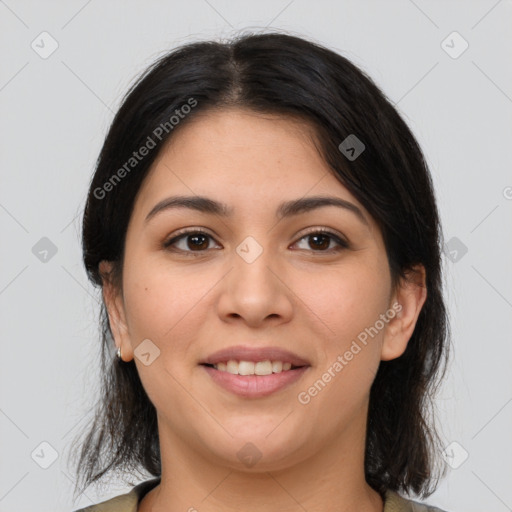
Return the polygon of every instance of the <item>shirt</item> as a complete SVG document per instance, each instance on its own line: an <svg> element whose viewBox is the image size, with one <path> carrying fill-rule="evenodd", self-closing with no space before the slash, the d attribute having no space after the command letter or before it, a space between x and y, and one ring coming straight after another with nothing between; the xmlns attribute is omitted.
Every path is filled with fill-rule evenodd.
<svg viewBox="0 0 512 512"><path fill-rule="evenodd" d="M135 486L128 493L120 495L100 503L76 510L73 512L137 512L139 503L146 494L160 483L160 476L143 482ZM447 512L438 508L423 504L404 498L395 492L389 490L385 493L384 508L384 512Z"/></svg>

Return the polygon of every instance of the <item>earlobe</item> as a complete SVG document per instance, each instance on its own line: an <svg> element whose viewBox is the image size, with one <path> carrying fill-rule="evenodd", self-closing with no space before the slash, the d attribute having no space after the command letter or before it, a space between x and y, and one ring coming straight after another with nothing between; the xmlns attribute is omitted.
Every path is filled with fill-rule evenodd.
<svg viewBox="0 0 512 512"><path fill-rule="evenodd" d="M106 261L101 261L99 265L100 274L102 278L102 293L109 320L109 324L116 347L121 349L123 361L130 361L133 357L125 315L124 302L118 286L117 287L112 278L112 262Z"/></svg>
<svg viewBox="0 0 512 512"><path fill-rule="evenodd" d="M407 273L407 278L401 280L393 296L390 307L396 311L396 315L389 322L386 328L382 345L381 354L381 360L391 360L400 357L406 349L409 341L414 331L418 317L425 302L427 296L426 279L426 273L423 265L416 265L412 270ZM401 307L395 307L398 303Z"/></svg>

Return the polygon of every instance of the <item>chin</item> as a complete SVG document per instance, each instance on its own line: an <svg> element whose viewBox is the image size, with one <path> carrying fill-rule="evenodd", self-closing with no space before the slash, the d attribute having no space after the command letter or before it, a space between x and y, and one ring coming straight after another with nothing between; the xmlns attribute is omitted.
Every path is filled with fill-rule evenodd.
<svg viewBox="0 0 512 512"><path fill-rule="evenodd" d="M283 419L281 416L271 429L247 429L246 436L238 430L236 436L232 438L225 437L217 442L211 440L209 444L211 453L217 460L236 471L251 472L278 471L286 469L304 460L309 455L300 449L304 441L293 442L291 434L284 429L276 428Z"/></svg>

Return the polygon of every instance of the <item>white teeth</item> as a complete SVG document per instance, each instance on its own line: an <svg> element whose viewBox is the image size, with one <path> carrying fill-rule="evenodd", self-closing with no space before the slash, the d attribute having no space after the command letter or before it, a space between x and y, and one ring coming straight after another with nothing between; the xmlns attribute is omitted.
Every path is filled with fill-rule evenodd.
<svg viewBox="0 0 512 512"><path fill-rule="evenodd" d="M227 371L227 364L222 362L220 362L213 366L217 369L221 371Z"/></svg>
<svg viewBox="0 0 512 512"><path fill-rule="evenodd" d="M241 361L238 364L238 374L241 375L253 375L255 372L255 363L253 362Z"/></svg>
<svg viewBox="0 0 512 512"><path fill-rule="evenodd" d="M231 360L230 359L227 363L227 366L226 371L233 374L238 374L238 365L237 361Z"/></svg>
<svg viewBox="0 0 512 512"><path fill-rule="evenodd" d="M272 371L275 373L279 373L283 368L283 363L280 361L273 361L272 366Z"/></svg>
<svg viewBox="0 0 512 512"><path fill-rule="evenodd" d="M267 361L262 361L258 362L255 364L254 373L257 375L269 375L273 373L273 369L271 360L265 360Z"/></svg>
<svg viewBox="0 0 512 512"><path fill-rule="evenodd" d="M257 362L229 360L227 363L221 362L214 365L214 368L221 371L226 371L232 374L247 375L269 375L273 373L278 373L292 369L291 368L291 363L287 362L266 360Z"/></svg>

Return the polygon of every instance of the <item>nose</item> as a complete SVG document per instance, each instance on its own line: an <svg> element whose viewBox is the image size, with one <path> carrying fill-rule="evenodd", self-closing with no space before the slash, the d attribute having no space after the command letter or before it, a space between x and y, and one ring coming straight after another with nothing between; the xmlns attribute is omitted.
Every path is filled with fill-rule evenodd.
<svg viewBox="0 0 512 512"><path fill-rule="evenodd" d="M231 260L231 269L222 281L220 295L217 303L218 313L224 322L242 321L252 328L260 327L270 322L274 325L289 322L293 314L293 293L285 275L285 265L280 263L271 251L263 249L261 253L254 259L255 246L250 246L249 251L243 252L243 246L233 253Z"/></svg>

